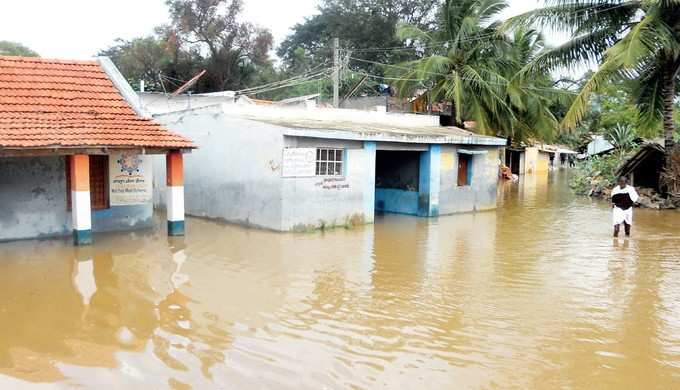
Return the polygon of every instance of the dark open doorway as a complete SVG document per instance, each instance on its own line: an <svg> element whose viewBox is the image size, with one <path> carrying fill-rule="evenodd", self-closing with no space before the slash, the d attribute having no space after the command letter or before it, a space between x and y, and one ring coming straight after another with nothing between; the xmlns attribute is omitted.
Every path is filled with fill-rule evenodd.
<svg viewBox="0 0 680 390"><path fill-rule="evenodd" d="M393 151L377 150L376 155L376 174L375 183L376 187L375 200L375 209L379 212L396 213L418 215L418 204L420 173L420 162L421 152L415 151Z"/></svg>

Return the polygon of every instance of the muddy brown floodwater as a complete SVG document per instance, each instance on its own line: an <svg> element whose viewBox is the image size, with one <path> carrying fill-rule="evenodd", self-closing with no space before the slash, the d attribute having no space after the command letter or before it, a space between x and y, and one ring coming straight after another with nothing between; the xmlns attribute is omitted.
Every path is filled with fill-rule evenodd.
<svg viewBox="0 0 680 390"><path fill-rule="evenodd" d="M309 234L278 234L188 218L188 237L168 240L159 217L156 231L97 236L94 247L74 249L68 240L30 241L0 244L0 388L83 388L308 389L623 388L627 389L680 388L680 213L637 210L632 239L613 240L610 236L610 209L606 202L573 196L567 188L564 173L502 186L498 211L428 219L389 215L379 217L374 226Z"/></svg>

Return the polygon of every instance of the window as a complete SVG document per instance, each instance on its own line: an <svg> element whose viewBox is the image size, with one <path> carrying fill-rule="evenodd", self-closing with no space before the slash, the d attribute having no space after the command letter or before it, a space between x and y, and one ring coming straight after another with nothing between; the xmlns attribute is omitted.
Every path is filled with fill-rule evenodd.
<svg viewBox="0 0 680 390"><path fill-rule="evenodd" d="M89 155L90 195L91 209L96 210L109 208L109 183L108 160L108 156L104 155ZM70 163L67 157L66 167L67 201L67 208L71 210L71 186Z"/></svg>
<svg viewBox="0 0 680 390"><path fill-rule="evenodd" d="M344 149L317 148L316 157L316 176L343 176L343 169Z"/></svg>
<svg viewBox="0 0 680 390"><path fill-rule="evenodd" d="M457 186L467 186L471 185L472 173L472 155L458 153L458 171Z"/></svg>

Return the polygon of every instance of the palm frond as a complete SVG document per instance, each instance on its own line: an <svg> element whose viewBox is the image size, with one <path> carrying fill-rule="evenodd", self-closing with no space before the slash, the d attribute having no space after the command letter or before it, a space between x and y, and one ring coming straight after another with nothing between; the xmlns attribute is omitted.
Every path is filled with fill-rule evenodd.
<svg viewBox="0 0 680 390"><path fill-rule="evenodd" d="M566 130L573 130L577 125L582 120L588 109L589 98L591 94L598 91L604 83L605 83L618 73L618 70L615 63L605 62L598 71L594 73L591 77L585 84L575 98L572 104L561 123L561 127Z"/></svg>

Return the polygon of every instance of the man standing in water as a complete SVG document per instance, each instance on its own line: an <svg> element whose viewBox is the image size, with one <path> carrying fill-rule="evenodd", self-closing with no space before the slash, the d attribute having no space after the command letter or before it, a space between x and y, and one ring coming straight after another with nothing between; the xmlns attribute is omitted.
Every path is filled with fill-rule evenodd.
<svg viewBox="0 0 680 390"><path fill-rule="evenodd" d="M612 192L613 214L614 237L619 237L620 225L624 223L626 236L630 236L633 213L633 206L639 197L634 187L627 185L627 179L623 176L618 179L618 186L614 188Z"/></svg>

